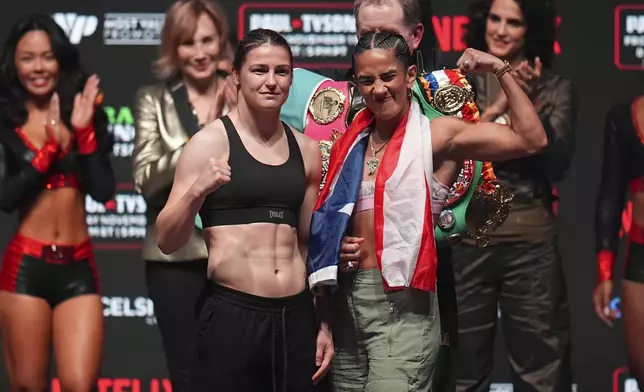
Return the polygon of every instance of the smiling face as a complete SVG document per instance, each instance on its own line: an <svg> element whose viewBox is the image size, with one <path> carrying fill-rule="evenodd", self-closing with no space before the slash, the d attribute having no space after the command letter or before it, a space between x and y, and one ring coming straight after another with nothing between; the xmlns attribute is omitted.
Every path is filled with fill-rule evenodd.
<svg viewBox="0 0 644 392"><path fill-rule="evenodd" d="M15 56L15 63L18 79L30 95L40 98L45 97L51 94L57 85L59 76L59 64L52 50L50 39L44 31L36 30L27 33L21 38L16 47Z"/></svg>
<svg viewBox="0 0 644 392"><path fill-rule="evenodd" d="M486 33L485 38L489 53L499 58L510 61L523 53L526 31L526 25L519 5L513 0L494 0L489 13L486 24Z"/></svg>
<svg viewBox="0 0 644 392"><path fill-rule="evenodd" d="M287 99L292 81L291 57L288 51L281 46L265 43L250 50L246 56L240 70L235 70L234 74L237 83L245 100L249 106L259 109L280 109Z"/></svg>
<svg viewBox="0 0 644 392"><path fill-rule="evenodd" d="M181 42L177 49L177 56L182 74L192 79L198 81L212 78L216 70L220 55L221 49L221 41L217 30L211 17L207 13L202 13L198 18L196 30L192 37Z"/></svg>
<svg viewBox="0 0 644 392"><path fill-rule="evenodd" d="M413 84L415 76L415 67L406 68L404 64L395 58L392 50L370 49L360 54L355 57L355 72L359 89L368 108L373 112L376 119L386 121L394 119L404 113L409 104L409 91Z"/></svg>

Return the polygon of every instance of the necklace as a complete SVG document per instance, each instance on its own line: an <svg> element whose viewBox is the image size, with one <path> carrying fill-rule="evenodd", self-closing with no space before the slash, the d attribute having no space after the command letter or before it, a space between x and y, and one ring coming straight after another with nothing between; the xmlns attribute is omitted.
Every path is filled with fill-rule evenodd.
<svg viewBox="0 0 644 392"><path fill-rule="evenodd" d="M372 154L372 157L367 160L367 165L369 172L370 176L374 175L378 167L380 160L376 156L386 145L391 138L387 139L378 149L374 149L373 142L373 131L371 132L369 143Z"/></svg>

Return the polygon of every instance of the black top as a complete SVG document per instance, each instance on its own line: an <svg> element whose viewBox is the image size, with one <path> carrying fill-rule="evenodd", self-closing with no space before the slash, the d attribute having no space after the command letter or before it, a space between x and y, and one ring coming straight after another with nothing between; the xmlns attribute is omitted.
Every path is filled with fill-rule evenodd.
<svg viewBox="0 0 644 392"><path fill-rule="evenodd" d="M549 240L556 233L555 218L552 206L556 198L553 194L553 185L563 180L568 172L574 151L574 133L577 113L575 96L571 81L548 70L544 70L536 88L536 93L541 105L538 114L548 139L548 146L540 153L532 156L501 162L493 162L495 173L500 183L507 187L515 197L510 204L512 210L505 223L490 234L493 243L507 242L542 241ZM496 97L496 91L502 91L499 82L492 76L476 75L474 79L477 90L476 103L483 113Z"/></svg>
<svg viewBox="0 0 644 392"><path fill-rule="evenodd" d="M246 224L261 222L298 226L299 211L306 191L306 177L303 159L297 142L290 128L283 124L289 147L289 156L286 162L276 166L264 164L256 160L247 150L228 116L223 116L221 120L225 127L229 143L229 158L228 163L231 169L231 181L206 197L200 211L203 227Z"/></svg>
<svg viewBox="0 0 644 392"><path fill-rule="evenodd" d="M107 201L114 196L116 185L110 159L113 142L112 135L105 130L97 133L98 149L93 153L86 155L80 154L74 144L71 149L66 155L53 164L48 173L41 173L33 167L31 161L36 153L27 146L18 134L16 130L7 126L1 126L0 131L0 209L8 214L18 209L28 208L41 192L46 190L45 186L52 175L58 174L73 175L78 178L81 190L97 201L102 203Z"/></svg>
<svg viewBox="0 0 644 392"><path fill-rule="evenodd" d="M595 230L597 251L608 250L617 253L619 240L619 232L621 225L621 216L624 208L629 182L636 180L641 181L644 177L644 146L635 127L632 111L633 99L613 107L607 114L604 133L604 158L600 185L596 203Z"/></svg>

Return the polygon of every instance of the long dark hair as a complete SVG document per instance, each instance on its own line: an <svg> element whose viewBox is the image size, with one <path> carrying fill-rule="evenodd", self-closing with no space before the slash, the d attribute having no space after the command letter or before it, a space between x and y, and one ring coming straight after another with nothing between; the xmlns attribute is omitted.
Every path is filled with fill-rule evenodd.
<svg viewBox="0 0 644 392"><path fill-rule="evenodd" d="M41 31L48 35L55 58L58 62L59 70L58 83L55 89L60 98L60 105L61 119L71 131L72 127L70 121L75 95L82 91L88 76L82 69L79 54L76 48L72 45L64 32L49 15L34 14L23 18L13 25L5 42L0 60L0 124L11 127L22 127L28 119L28 112L25 104L29 98L29 94L18 78L15 62L15 54L18 43L24 35L32 31ZM102 108L96 107L94 125L100 141L102 134L107 132L107 118Z"/></svg>
<svg viewBox="0 0 644 392"><path fill-rule="evenodd" d="M556 12L552 0L514 0L521 10L526 26L526 30L524 50L527 60L532 61L538 56L546 68L550 66L554 57L554 46L556 31ZM485 39L487 18L494 0L475 0L468 9L469 22L465 39L467 46L484 52L488 50Z"/></svg>

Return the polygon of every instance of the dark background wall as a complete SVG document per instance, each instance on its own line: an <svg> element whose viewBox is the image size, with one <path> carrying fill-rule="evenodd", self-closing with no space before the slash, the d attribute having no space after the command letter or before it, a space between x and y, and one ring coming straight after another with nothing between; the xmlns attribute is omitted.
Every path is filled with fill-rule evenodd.
<svg viewBox="0 0 644 392"><path fill-rule="evenodd" d="M99 388L100 392L170 392L152 306L147 297L139 244L145 228L145 202L132 191L130 157L134 132L131 108L135 90L140 86L154 82L149 68L157 53L157 45L164 12L171 0L56 0L23 0L3 9L0 18L0 40L17 18L35 10L54 15L79 48L87 69L100 75L108 112L117 141L114 160L120 190L115 199L104 206L87 199L88 220L97 249L97 258L104 289L104 302L107 327L106 346ZM636 41L624 34L644 39L644 6L623 4L618 0L601 0L590 2L583 0L559 1L558 57L553 68L574 81L580 105L575 159L569 178L560 186L560 237L572 311L574 377L580 391L637 391L625 372L625 361L620 321L610 328L601 324L592 312L591 293L595 279L593 240L593 209L601 160L603 118L611 105L644 91L644 48L624 44ZM346 66L351 42L355 34L350 1L302 2L286 1L278 3L259 0L246 4L231 0L223 0L236 35L241 35L250 28L262 26L280 30L305 43L316 37L326 39L322 45L293 44L299 65L311 67ZM464 48L461 39L467 1L434 0L433 5L434 18L425 20L426 28L434 28L439 41L441 64L452 64ZM500 346L496 361L493 391L511 391L504 349ZM1 216L0 250L8 240L15 224L15 216ZM9 390L3 368L0 372L0 390ZM627 33L626 14L639 16ZM59 390L54 381L52 391Z"/></svg>

